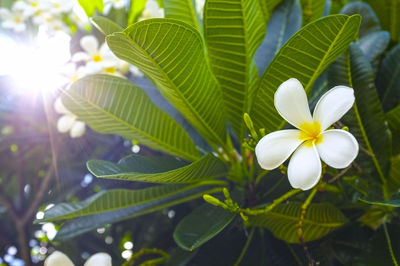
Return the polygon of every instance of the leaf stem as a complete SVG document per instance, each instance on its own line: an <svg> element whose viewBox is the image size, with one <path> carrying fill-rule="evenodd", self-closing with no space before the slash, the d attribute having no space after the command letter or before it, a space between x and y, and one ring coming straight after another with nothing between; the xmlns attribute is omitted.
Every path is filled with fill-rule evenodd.
<svg viewBox="0 0 400 266"><path fill-rule="evenodd" d="M245 255L252 240L254 234L255 228L256 227L253 227L250 232L250 233L242 250L240 254L240 255L236 261L234 265L237 266L239 265Z"/></svg>
<svg viewBox="0 0 400 266"><path fill-rule="evenodd" d="M384 229L385 235L387 242L388 247L391 257L392 260L394 265L396 266L400 266L399 265L394 254L390 238L387 228L386 223L383 223L383 227Z"/></svg>

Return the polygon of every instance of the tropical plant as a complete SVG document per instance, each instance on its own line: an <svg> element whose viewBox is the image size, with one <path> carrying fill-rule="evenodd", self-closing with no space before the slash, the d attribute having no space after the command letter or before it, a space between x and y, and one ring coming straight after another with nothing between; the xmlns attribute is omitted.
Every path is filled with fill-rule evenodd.
<svg viewBox="0 0 400 266"><path fill-rule="evenodd" d="M132 256L129 262L151 252L161 255L147 263L174 265L258 265L262 264L289 265L306 261L310 264L333 262L366 264L368 259L397 264L396 246L400 243L390 235L398 230L398 190L400 186L400 141L400 94L398 29L385 21L381 26L374 10L382 20L385 2L372 1L372 8L364 2L351 3L343 7L340 14L335 14L343 1L333 1L331 6L324 1L295 1L206 0L202 19L196 14L193 1L163 0L166 17L131 23L125 28L104 17L92 17L92 23L104 33L107 44L116 56L138 67L159 91L162 97L125 79L106 75L92 75L76 81L62 97L64 105L95 131L105 134L117 134L128 140L136 140L151 150L150 155L130 155L116 163L98 160L87 161L87 168L95 177L153 184L141 189L116 189L100 192L78 203L61 203L47 210L39 222L68 220L60 228L56 239L67 239L105 225L128 219L203 197L206 202L194 201L194 209L177 224L172 236L179 248L168 250L169 255L157 250L145 250ZM286 177L287 168L285 164L272 171L261 170L253 152L259 140L268 133L289 127L274 108L274 95L279 86L290 78L296 78L304 87L312 107L331 86L343 85L353 88L355 99L354 107L333 127L350 131L359 143L360 153L354 162L342 171L323 164L320 182L309 191L291 189ZM366 254L384 240L388 247L378 246L380 253L372 258ZM400 17L392 9L390 19L397 23ZM393 8L398 11L400 5L397 0Z"/></svg>

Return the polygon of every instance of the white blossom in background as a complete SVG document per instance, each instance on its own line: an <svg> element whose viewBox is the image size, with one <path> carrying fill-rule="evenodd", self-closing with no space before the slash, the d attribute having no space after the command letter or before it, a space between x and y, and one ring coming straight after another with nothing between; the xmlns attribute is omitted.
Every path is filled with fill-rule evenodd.
<svg viewBox="0 0 400 266"><path fill-rule="evenodd" d="M145 7L139 20L140 21L147 19L156 18L163 18L164 16L164 9L160 7L156 0L147 0Z"/></svg>
<svg viewBox="0 0 400 266"><path fill-rule="evenodd" d="M57 98L54 105L54 110L55 108L56 112L62 115L58 120L57 123L57 130L61 133L65 133L69 132L70 137L73 138L78 138L84 135L86 129L85 127L85 123L76 119L78 118L62 104L61 98Z"/></svg>
<svg viewBox="0 0 400 266"><path fill-rule="evenodd" d="M112 8L117 9L119 9L126 8L126 7L129 2L128 0L104 0L104 3L103 14L107 14L110 12Z"/></svg>
<svg viewBox="0 0 400 266"><path fill-rule="evenodd" d="M137 67L133 65L129 65L129 72L134 76L139 77L143 77L144 75Z"/></svg>
<svg viewBox="0 0 400 266"><path fill-rule="evenodd" d="M44 263L44 266L74 266L73 262L70 260L68 256L63 253L59 251L54 251L51 255L47 257ZM106 253L97 253L87 258L89 259L85 262L84 266L112 266L112 260L110 255Z"/></svg>
<svg viewBox="0 0 400 266"><path fill-rule="evenodd" d="M75 53L72 58L72 61L77 62L82 61L86 63L86 67L91 74L99 73L103 72L107 68L112 68L112 67L116 68L118 63L118 59L116 58L108 47L106 43L104 43L100 46L98 41L96 37L91 35L88 35L81 38L80 43L81 46L84 51Z"/></svg>
<svg viewBox="0 0 400 266"><path fill-rule="evenodd" d="M319 100L311 117L306 94L300 82L293 78L281 84L274 96L274 105L278 112L283 118L297 129L280 130L266 135L260 140L255 149L257 160L261 167L267 170L271 170L278 167L291 156L288 168L288 178L292 187L307 190L315 186L320 179L322 170L321 159L329 166L340 169L349 166L358 154L359 146L354 136L345 130L327 128L340 119L352 106L355 100L353 89L345 86L337 86L328 91Z"/></svg>
<svg viewBox="0 0 400 266"><path fill-rule="evenodd" d="M89 19L82 7L80 6L78 2L76 2L73 7L71 12L68 14L71 21L79 28L85 30L90 30L91 27Z"/></svg>
<svg viewBox="0 0 400 266"><path fill-rule="evenodd" d="M2 20L1 25L3 28L12 30L16 32L21 32L25 31L26 27L26 23L27 17L23 11L19 7L18 2L16 2L11 9L12 10L9 10L5 8L0 8L0 19Z"/></svg>
<svg viewBox="0 0 400 266"><path fill-rule="evenodd" d="M52 13L57 14L67 13L71 11L74 5L74 1L68 0L48 0L49 5L48 3L50 9Z"/></svg>
<svg viewBox="0 0 400 266"><path fill-rule="evenodd" d="M205 3L205 0L196 0L196 11L198 15L202 20L203 18L203 11Z"/></svg>

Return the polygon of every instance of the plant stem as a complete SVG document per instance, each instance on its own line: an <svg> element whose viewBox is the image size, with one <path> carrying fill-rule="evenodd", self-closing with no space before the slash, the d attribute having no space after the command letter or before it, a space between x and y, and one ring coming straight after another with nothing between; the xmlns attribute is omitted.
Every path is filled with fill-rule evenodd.
<svg viewBox="0 0 400 266"><path fill-rule="evenodd" d="M242 212L246 214L247 215L257 215L264 214L270 211L278 205L289 198L297 194L303 190L300 189L292 189L277 199L274 200L272 204L269 205L262 209L241 209L240 212Z"/></svg>
<svg viewBox="0 0 400 266"><path fill-rule="evenodd" d="M399 265L394 254L390 238L387 228L386 223L383 223L383 227L384 229L385 235L387 242L388 247L391 257L392 260L394 265L396 266L400 266Z"/></svg>
<svg viewBox="0 0 400 266"><path fill-rule="evenodd" d="M250 232L250 233L242 250L240 254L240 255L236 261L234 265L237 266L239 265L245 255L254 235L255 227L253 227Z"/></svg>

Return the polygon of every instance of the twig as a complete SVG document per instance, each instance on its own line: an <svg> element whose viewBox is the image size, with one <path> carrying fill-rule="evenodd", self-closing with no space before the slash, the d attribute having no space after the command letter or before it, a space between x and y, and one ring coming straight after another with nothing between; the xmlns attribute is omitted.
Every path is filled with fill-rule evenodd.
<svg viewBox="0 0 400 266"><path fill-rule="evenodd" d="M302 227L307 209L309 205L310 205L312 200L315 196L318 190L318 185L313 188L313 189L308 197L301 207L301 212L300 216L299 221L296 225L297 229L297 234L298 232L300 242L303 247L304 251L309 262L309 265L312 266L317 265L310 252L305 244L304 239L304 233L302 229Z"/></svg>
<svg viewBox="0 0 400 266"><path fill-rule="evenodd" d="M351 165L341 171L335 176L330 179L327 183L332 183L344 175L351 167Z"/></svg>
<svg viewBox="0 0 400 266"><path fill-rule="evenodd" d="M237 266L239 265L245 255L254 235L255 227L253 227L250 232L250 233L247 238L246 242L240 254L240 255L236 261L234 265Z"/></svg>
<svg viewBox="0 0 400 266"><path fill-rule="evenodd" d="M394 265L396 266L400 266L399 265L394 254L390 238L387 228L386 223L384 223L383 226L388 247L391 257L392 260Z"/></svg>
<svg viewBox="0 0 400 266"><path fill-rule="evenodd" d="M22 218L22 223L25 224L32 219L33 216L40 204L42 200L50 185L55 170L53 163L49 168L43 180L40 185L39 190L36 194L34 199L32 203L29 207L29 208Z"/></svg>

